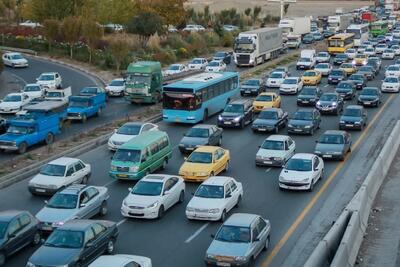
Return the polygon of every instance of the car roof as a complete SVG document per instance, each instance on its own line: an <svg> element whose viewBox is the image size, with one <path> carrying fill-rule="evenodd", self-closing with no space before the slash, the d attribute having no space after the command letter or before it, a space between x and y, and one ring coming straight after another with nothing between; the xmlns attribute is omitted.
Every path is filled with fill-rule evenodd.
<svg viewBox="0 0 400 267"><path fill-rule="evenodd" d="M112 266L114 267L118 267L129 266L125 264L127 264L133 261L136 262L140 261L146 257L131 255L121 254L118 254L114 255L103 255L96 259L97 260L90 265L90 266L95 265L93 266L102 267L108 267Z"/></svg>
<svg viewBox="0 0 400 267"><path fill-rule="evenodd" d="M56 72L45 72L41 73L41 75L54 75L59 73Z"/></svg>
<svg viewBox="0 0 400 267"><path fill-rule="evenodd" d="M285 135L270 135L270 136L265 139L265 140L274 141L284 141L289 139L289 136Z"/></svg>
<svg viewBox="0 0 400 267"><path fill-rule="evenodd" d="M84 189L90 186L83 184L73 184L60 191L58 191L64 194L69 194L76 195Z"/></svg>
<svg viewBox="0 0 400 267"><path fill-rule="evenodd" d="M49 162L48 164L63 165L63 166L71 164L76 162L80 160L76 158L66 157L61 157L59 158Z"/></svg>
<svg viewBox="0 0 400 267"><path fill-rule="evenodd" d="M20 96L26 94L24 93L10 93L6 95L8 95L13 96L11 95L16 95Z"/></svg>
<svg viewBox="0 0 400 267"><path fill-rule="evenodd" d="M78 219L74 220L70 220L66 222L64 222L66 223L58 228L58 229L67 230L84 230L91 226L92 224L97 222L96 220L82 219Z"/></svg>
<svg viewBox="0 0 400 267"><path fill-rule="evenodd" d="M172 177L178 177L175 175L159 174L149 174L141 179L141 181L149 181L158 182L162 182Z"/></svg>
<svg viewBox="0 0 400 267"><path fill-rule="evenodd" d="M259 96L262 95L277 95L277 93L273 92L263 92L259 94Z"/></svg>
<svg viewBox="0 0 400 267"><path fill-rule="evenodd" d="M213 176L211 177L210 177L201 184L204 185L212 185L221 186L223 185L227 182L231 180L233 178L226 176Z"/></svg>
<svg viewBox="0 0 400 267"><path fill-rule="evenodd" d="M200 146L194 151L199 152L213 152L217 150L217 149L221 147L215 146Z"/></svg>
<svg viewBox="0 0 400 267"><path fill-rule="evenodd" d="M194 126L191 128L196 128L207 129L211 128L216 127L216 125L206 124L198 124Z"/></svg>
<svg viewBox="0 0 400 267"><path fill-rule="evenodd" d="M363 107L359 105L348 105L348 106L344 108L346 109L363 109Z"/></svg>
<svg viewBox="0 0 400 267"><path fill-rule="evenodd" d="M253 223L255 219L259 217L259 215L252 214L246 213L234 213L225 221L224 225L238 226L243 227L248 227Z"/></svg>
<svg viewBox="0 0 400 267"><path fill-rule="evenodd" d="M298 153L294 154L291 158L298 159L310 159L310 160L316 155L309 153Z"/></svg>
<svg viewBox="0 0 400 267"><path fill-rule="evenodd" d="M24 212L25 211L17 210L6 210L4 211L0 211L0 221L9 221L14 218L20 214Z"/></svg>
<svg viewBox="0 0 400 267"><path fill-rule="evenodd" d="M5 55L23 55L21 53L17 52L9 52L5 53Z"/></svg>
<svg viewBox="0 0 400 267"><path fill-rule="evenodd" d="M25 84L25 88L27 86L39 86L40 88L40 85L36 83L29 83Z"/></svg>
<svg viewBox="0 0 400 267"><path fill-rule="evenodd" d="M339 135L343 135L347 132L340 130L327 130L322 134L326 134Z"/></svg>
<svg viewBox="0 0 400 267"><path fill-rule="evenodd" d="M127 122L122 125L123 126L141 126L147 123L145 122Z"/></svg>

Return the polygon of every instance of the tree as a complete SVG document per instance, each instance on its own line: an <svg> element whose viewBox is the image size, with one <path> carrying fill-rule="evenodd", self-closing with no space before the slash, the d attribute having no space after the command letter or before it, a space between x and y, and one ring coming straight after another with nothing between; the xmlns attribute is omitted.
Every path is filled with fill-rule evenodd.
<svg viewBox="0 0 400 267"><path fill-rule="evenodd" d="M78 42L81 35L81 19L78 17L74 17L70 16L65 18L62 23L61 30L63 34L64 38L68 43L70 47L70 57L73 58L73 47L76 42Z"/></svg>
<svg viewBox="0 0 400 267"><path fill-rule="evenodd" d="M89 51L89 63L93 62L92 61L92 52L95 48L98 42L102 37L104 33L102 27L98 23L94 21L89 19L85 19L82 24L82 35L85 39L86 44L88 45Z"/></svg>
<svg viewBox="0 0 400 267"><path fill-rule="evenodd" d="M54 41L58 35L59 33L60 25L58 20L52 19L48 19L43 22L43 33L46 38L48 42L49 47L49 51L51 50L51 46Z"/></svg>
<svg viewBox="0 0 400 267"><path fill-rule="evenodd" d="M259 6L255 6L253 9L253 15L252 13L253 21L253 22L257 22L256 21L258 18L262 10L263 9Z"/></svg>
<svg viewBox="0 0 400 267"><path fill-rule="evenodd" d="M131 45L126 35L124 34L117 34L110 39L109 44L109 48L114 59L116 64L117 72L121 71L120 70L121 65L124 60L128 55L129 54Z"/></svg>
<svg viewBox="0 0 400 267"><path fill-rule="evenodd" d="M286 15L288 11L288 9L290 5L289 3L285 3L284 6L284 14Z"/></svg>
<svg viewBox="0 0 400 267"><path fill-rule="evenodd" d="M251 16L250 15L252 10L250 9L252 8L246 8L244 12L247 17Z"/></svg>
<svg viewBox="0 0 400 267"><path fill-rule="evenodd" d="M42 22L47 19L56 19L61 20L69 16L77 16L86 0L30 0L25 2L27 3L23 3L22 14L38 22Z"/></svg>
<svg viewBox="0 0 400 267"><path fill-rule="evenodd" d="M208 5L207 4L204 8L204 21L207 26L210 26L211 24L211 18L210 9Z"/></svg>
<svg viewBox="0 0 400 267"><path fill-rule="evenodd" d="M127 26L128 30L128 32L138 34L147 38L152 35L156 33L156 32L161 33L164 31L164 24L162 19L157 13L149 11L145 12L140 12L137 16L133 17Z"/></svg>
<svg viewBox="0 0 400 267"><path fill-rule="evenodd" d="M135 0L138 8L138 13L146 11L154 12L161 16L163 20L165 25L173 25L175 26L181 24L185 19L186 12L184 6L185 0Z"/></svg>

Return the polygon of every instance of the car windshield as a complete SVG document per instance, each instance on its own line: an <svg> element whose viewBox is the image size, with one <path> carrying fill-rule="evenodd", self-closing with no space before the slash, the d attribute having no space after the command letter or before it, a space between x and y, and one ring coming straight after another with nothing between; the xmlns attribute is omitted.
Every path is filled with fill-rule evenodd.
<svg viewBox="0 0 400 267"><path fill-rule="evenodd" d="M217 58L225 57L225 53L223 52L218 52L214 54L214 57L219 57Z"/></svg>
<svg viewBox="0 0 400 267"><path fill-rule="evenodd" d="M151 82L151 77L147 74L138 74L134 73L136 74L128 74L126 82L131 85L149 85Z"/></svg>
<svg viewBox="0 0 400 267"><path fill-rule="evenodd" d="M41 91L41 90L40 86L34 86L29 85L24 87L24 92L32 92Z"/></svg>
<svg viewBox="0 0 400 267"><path fill-rule="evenodd" d="M191 64L202 64L202 61L199 59L193 59L191 62Z"/></svg>
<svg viewBox="0 0 400 267"><path fill-rule="evenodd" d="M346 59L349 57L345 54L339 54L335 56L335 59L339 59L344 60L342 59Z"/></svg>
<svg viewBox="0 0 400 267"><path fill-rule="evenodd" d="M269 78L283 78L284 76L284 74L279 72L275 72L271 74L270 74Z"/></svg>
<svg viewBox="0 0 400 267"><path fill-rule="evenodd" d="M79 231L68 230L56 229L48 238L44 244L44 246L51 247L65 248L69 248L73 249L80 248L83 246L83 232Z"/></svg>
<svg viewBox="0 0 400 267"><path fill-rule="evenodd" d="M77 101L71 100L69 104L69 107L90 107L91 105L92 104L88 101Z"/></svg>
<svg viewBox="0 0 400 267"><path fill-rule="evenodd" d="M363 80L363 76L361 75L351 75L349 78L349 80Z"/></svg>
<svg viewBox="0 0 400 267"><path fill-rule="evenodd" d="M55 79L54 75L46 74L42 74L38 79L38 80L43 81L51 81Z"/></svg>
<svg viewBox="0 0 400 267"><path fill-rule="evenodd" d="M389 83L398 83L399 82L398 78L394 77L388 77L384 79L384 82Z"/></svg>
<svg viewBox="0 0 400 267"><path fill-rule="evenodd" d="M193 151L195 152L192 152L187 160L187 162L196 163L204 163L209 164L207 163L212 163L212 153L208 152L199 152Z"/></svg>
<svg viewBox="0 0 400 267"><path fill-rule="evenodd" d="M208 66L219 66L220 63L217 61L213 61L209 63Z"/></svg>
<svg viewBox="0 0 400 267"><path fill-rule="evenodd" d="M343 144L344 142L343 137L342 135L332 134L323 134L320 138L318 142L324 144Z"/></svg>
<svg viewBox="0 0 400 267"><path fill-rule="evenodd" d="M311 59L309 58L300 58L300 60L298 61L303 62L311 62Z"/></svg>
<svg viewBox="0 0 400 267"><path fill-rule="evenodd" d="M273 150L284 150L284 142L282 141L269 140L265 140L262 145L261 147L262 149Z"/></svg>
<svg viewBox="0 0 400 267"><path fill-rule="evenodd" d="M285 79L283 82L283 84L297 84L297 79L289 78L290 79Z"/></svg>
<svg viewBox="0 0 400 267"><path fill-rule="evenodd" d="M223 186L209 185L200 185L198 189L196 191L194 196L202 198L224 198L224 188Z"/></svg>
<svg viewBox="0 0 400 267"><path fill-rule="evenodd" d="M399 71L400 69L400 67L396 66L390 66L386 69L389 71Z"/></svg>
<svg viewBox="0 0 400 267"><path fill-rule="evenodd" d="M86 87L82 89L81 89L80 93L85 94L97 94L98 90L98 88L94 87Z"/></svg>
<svg viewBox="0 0 400 267"><path fill-rule="evenodd" d="M344 64L343 65L342 63L341 68L347 68L345 69L349 68L353 68L353 65L348 63Z"/></svg>
<svg viewBox="0 0 400 267"><path fill-rule="evenodd" d="M321 52L317 54L317 57L327 57L328 55L328 54L324 52Z"/></svg>
<svg viewBox="0 0 400 267"><path fill-rule="evenodd" d="M66 166L62 165L50 164L45 164L40 170L40 174L45 175L51 176L55 176L64 177Z"/></svg>
<svg viewBox="0 0 400 267"><path fill-rule="evenodd" d="M8 222L6 222L0 221L0 239L4 238L4 236L7 230L8 226Z"/></svg>
<svg viewBox="0 0 400 267"><path fill-rule="evenodd" d="M242 113L244 112L244 108L243 105L239 104L229 104L225 107L224 111L226 112L233 113Z"/></svg>
<svg viewBox="0 0 400 267"><path fill-rule="evenodd" d="M363 90L362 90L360 94L363 95L378 95L378 91L374 89L365 89Z"/></svg>
<svg viewBox="0 0 400 267"><path fill-rule="evenodd" d="M215 240L221 241L221 242L242 243L249 243L251 237L250 233L250 229L247 227L231 226L227 225L223 225L218 232L215 238Z"/></svg>
<svg viewBox="0 0 400 267"><path fill-rule="evenodd" d="M49 208L62 209L75 209L77 205L78 199L78 195L74 194L66 194L59 192L61 193L56 193L48 202L45 206Z"/></svg>
<svg viewBox="0 0 400 267"><path fill-rule="evenodd" d="M113 157L113 160L116 161L131 162L135 162L136 163L140 161L141 152L140 150L126 149L118 149L115 153Z"/></svg>
<svg viewBox="0 0 400 267"><path fill-rule="evenodd" d="M118 134L127 135L138 135L140 132L140 128L141 130L142 125L139 125L125 124L118 129L116 133Z"/></svg>
<svg viewBox="0 0 400 267"><path fill-rule="evenodd" d="M291 158L293 159L289 159L289 160L285 166L286 171L287 170L296 171L311 171L312 169L312 161L308 159L307 159Z"/></svg>
<svg viewBox="0 0 400 267"><path fill-rule="evenodd" d="M344 83L340 83L336 88L337 89L352 89L352 87L353 87L351 83L345 82Z"/></svg>
<svg viewBox="0 0 400 267"><path fill-rule="evenodd" d="M313 115L312 111L298 111L296 112L295 112L292 118L292 119L299 120L311 120L313 119Z"/></svg>
<svg viewBox="0 0 400 267"><path fill-rule="evenodd" d="M110 84L110 86L123 86L124 84L124 80L113 80Z"/></svg>
<svg viewBox="0 0 400 267"><path fill-rule="evenodd" d="M266 110L268 111L262 111L259 116L258 118L261 119L278 119L278 115L276 111L270 111Z"/></svg>
<svg viewBox="0 0 400 267"><path fill-rule="evenodd" d="M7 133L14 134L26 134L33 131L35 129L33 128L24 126L20 126L10 125L8 129L7 128Z"/></svg>
<svg viewBox="0 0 400 267"><path fill-rule="evenodd" d="M209 130L205 128L192 128L184 135L187 137L207 138L209 137Z"/></svg>
<svg viewBox="0 0 400 267"><path fill-rule="evenodd" d="M179 70L180 68L180 66L178 65L171 65L169 68L169 70Z"/></svg>
<svg viewBox="0 0 400 267"><path fill-rule="evenodd" d="M21 95L7 95L3 100L3 102L20 102L21 100Z"/></svg>
<svg viewBox="0 0 400 267"><path fill-rule="evenodd" d="M272 95L261 95L257 96L255 100L258 101L272 101Z"/></svg>
<svg viewBox="0 0 400 267"><path fill-rule="evenodd" d="M368 48L364 51L369 52L374 52L374 49L372 48Z"/></svg>
<svg viewBox="0 0 400 267"><path fill-rule="evenodd" d="M316 89L312 88L303 88L302 93L301 91L301 95L315 95L316 93Z"/></svg>
<svg viewBox="0 0 400 267"><path fill-rule="evenodd" d="M393 53L395 52L391 49L388 49L384 50L384 53Z"/></svg>
<svg viewBox="0 0 400 267"><path fill-rule="evenodd" d="M335 101L337 100L337 96L333 94L323 94L320 98L321 101Z"/></svg>
<svg viewBox="0 0 400 267"><path fill-rule="evenodd" d="M343 71L339 70L332 70L331 75L334 76L343 76Z"/></svg>
<svg viewBox="0 0 400 267"><path fill-rule="evenodd" d="M343 113L344 116L356 117L360 117L361 115L361 109L347 108L346 108Z"/></svg>
<svg viewBox="0 0 400 267"><path fill-rule="evenodd" d="M260 85L260 81L259 80L251 79L252 80L248 80L243 83L243 85L257 86Z"/></svg>
<svg viewBox="0 0 400 267"><path fill-rule="evenodd" d="M276 72L280 72L285 73L287 72L287 69L283 67L279 67L275 68L272 72L272 73Z"/></svg>
<svg viewBox="0 0 400 267"><path fill-rule="evenodd" d="M317 73L312 71L308 71L304 73L303 76L308 77L312 77L317 76Z"/></svg>
<svg viewBox="0 0 400 267"><path fill-rule="evenodd" d="M353 49L350 49L346 50L346 53L353 53L357 52Z"/></svg>
<svg viewBox="0 0 400 267"><path fill-rule="evenodd" d="M153 182L143 181L139 181L133 188L131 192L131 194L135 195L154 196L158 196L160 195L162 191L163 183L161 182Z"/></svg>
<svg viewBox="0 0 400 267"><path fill-rule="evenodd" d="M15 54L10 57L14 60L24 59L23 58L20 54L19 54Z"/></svg>
<svg viewBox="0 0 400 267"><path fill-rule="evenodd" d="M327 64L318 64L314 67L317 69L326 69L330 66Z"/></svg>

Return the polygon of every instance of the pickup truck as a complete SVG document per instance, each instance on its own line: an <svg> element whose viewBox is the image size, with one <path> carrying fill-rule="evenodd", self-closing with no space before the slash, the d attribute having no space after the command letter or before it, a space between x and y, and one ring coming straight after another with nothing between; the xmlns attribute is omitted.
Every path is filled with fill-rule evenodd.
<svg viewBox="0 0 400 267"><path fill-rule="evenodd" d="M59 101L64 103L68 103L69 99L69 98L72 94L71 86L66 88L62 89L46 89L46 93L45 94L44 99L50 101Z"/></svg>
<svg viewBox="0 0 400 267"><path fill-rule="evenodd" d="M106 94L99 94L97 95L85 95L71 96L69 100L69 106L67 111L69 120L79 120L85 122L89 117L96 116L100 115L102 111L106 106Z"/></svg>

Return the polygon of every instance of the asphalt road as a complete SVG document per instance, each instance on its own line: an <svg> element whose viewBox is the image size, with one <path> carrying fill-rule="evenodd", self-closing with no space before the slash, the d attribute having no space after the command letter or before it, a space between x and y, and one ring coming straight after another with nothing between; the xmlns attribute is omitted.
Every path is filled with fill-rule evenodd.
<svg viewBox="0 0 400 267"><path fill-rule="evenodd" d="M318 206L340 185L337 181L342 173L355 167L365 169L369 166L358 165L360 159L357 151L363 148L363 142L357 142L358 138L373 135L384 136L387 128L378 126L371 126L368 133L352 132L352 142L357 146L345 163L325 162L325 178L317 184L312 193L294 192L283 192L278 189L278 178L281 168L265 168L255 167L254 161L257 148L268 135L264 134L253 134L249 126L242 130L224 130L223 147L229 149L231 154L231 167L225 175L231 176L242 182L244 187L244 197L240 207L233 210L233 212L257 213L269 219L272 225L271 248L268 252L261 254L257 261L257 265L266 267L266 259L274 266L280 266L292 247L304 228L294 229L294 237L287 237L288 230L315 198ZM144 220L124 219L120 214L120 207L123 199L128 193L127 189L135 183L115 181L108 177L111 154L104 145L79 157L92 166L91 184L107 186L110 192L109 214L104 218L119 222L120 234L117 243L117 253L124 253L147 256L153 260L153 265L165 267L189 266L193 267L204 266L203 259L211 240L210 234L215 233L221 223L194 222L186 220L184 210L198 184L187 183L185 203L172 207L161 220L150 221ZM34 214L42 208L45 198L31 196L27 189L27 179L0 191L2 198L0 210L15 209L27 209ZM160 122L160 128L168 132L174 149L173 156L164 173L176 174L183 161L177 147L183 133L191 127L189 125L169 124ZM323 116L320 130L313 136L292 136L297 144L296 152L314 152L315 140L327 129L338 129L339 116ZM397 95L383 95L383 105L379 108L369 108L368 113L370 121L384 106L385 110L382 116L388 121L398 117L398 108ZM11 258L7 266L23 267L35 248L27 248ZM282 108L291 114L297 109L295 96L283 96ZM384 67L389 61L385 62L379 75L375 80L367 84L371 86L379 86L383 77ZM320 197L320 191L325 179L333 181ZM305 216L306 222L312 221L317 212L313 209ZM325 77L320 87L325 91L332 91L335 86L327 86ZM296 76L302 74L291 67L291 75ZM209 119L208 123L216 123L216 116ZM380 124L381 118L375 118L375 122ZM286 130L281 130L280 134L286 134ZM347 100L346 105L355 102ZM354 179L353 184L360 182ZM270 256L272 250L275 257ZM379 149L378 144L375 150Z"/></svg>

